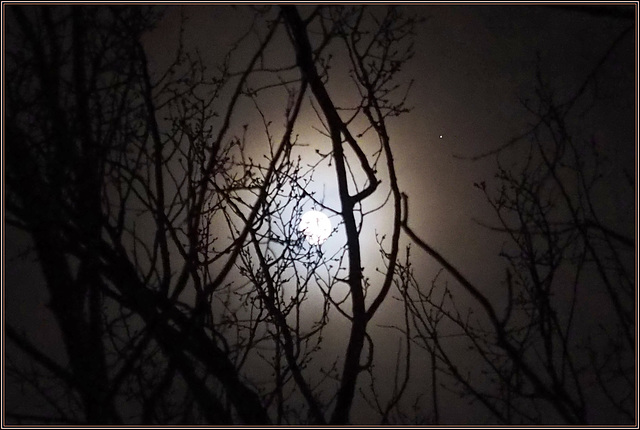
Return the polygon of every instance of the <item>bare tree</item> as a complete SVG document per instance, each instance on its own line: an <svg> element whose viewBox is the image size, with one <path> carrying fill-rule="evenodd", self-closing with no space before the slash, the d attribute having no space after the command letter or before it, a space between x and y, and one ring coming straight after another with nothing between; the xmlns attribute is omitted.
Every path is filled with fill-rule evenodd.
<svg viewBox="0 0 640 430"><path fill-rule="evenodd" d="M385 121L405 111L404 96L393 82L402 64L412 56L409 41L415 20L402 18L395 9L315 8L304 19L295 7L256 9L250 31L211 74L196 54L181 46L166 73L153 73L140 37L158 21L154 11L133 7L69 7L9 8L10 39L7 107L8 223L30 234L70 363L56 363L10 324L5 331L13 344L41 370L65 382L65 391L51 396L34 372L11 360L7 375L29 383L49 402L51 416L29 416L25 411L9 411L12 420L106 423L136 422L282 423L297 422L348 423L359 375L373 360L373 344L366 327L390 290L400 231L400 199ZM378 189L378 160L385 160L394 213L389 270L368 307L365 302L367 281L363 274L359 236L366 209L364 202ZM331 256L305 242L297 226L302 210L312 205L330 211L338 221L337 231L347 238ZM351 60L358 97L352 106L337 107L326 88L331 54L341 51ZM325 374L305 370L316 360L331 314L351 327L344 360L336 361ZM331 146L311 167L300 160L299 120L301 109L314 108ZM334 165L340 203L334 208L308 190L315 167L322 162ZM292 43L290 64L273 66L265 56L274 39L285 35ZM249 37L259 42L240 69L233 69L234 51ZM364 152L360 141L366 134L379 137L379 149L371 155ZM242 123L239 105L249 102L259 123ZM262 104L282 99L282 111L276 114ZM309 303L310 289L321 290L321 305ZM346 282L347 296L337 300L336 292ZM261 120L262 136L252 134Z"/></svg>
<svg viewBox="0 0 640 430"><path fill-rule="evenodd" d="M522 101L533 120L531 129L494 150L476 157L497 156L498 168L494 181L483 181L473 184L483 193L496 214L497 224L480 221L481 225L506 237L500 256L505 260L505 275L498 290L505 292L502 298L489 297L480 280L472 282L456 267L412 230L404 213L403 228L419 247L441 264L458 285L450 286L435 278L431 288L425 288L414 276L409 261L400 269L405 280L399 287L410 314L417 344L429 352L435 380L436 368L443 385L455 380L455 391L478 402L497 420L504 423L530 423L559 422L583 424L595 421L604 404L613 412L605 416L624 422L633 422L636 416L635 341L635 280L632 263L635 247L630 224L610 226L603 219L603 213L609 212L609 196L619 192L631 202L634 190L632 182L622 183L623 174L612 169L586 124L589 111L601 101L598 83L614 52L630 33L631 26L618 36L572 95L561 102L552 85L544 79L540 64L537 69L535 95ZM464 361L445 338L458 335L466 352ZM460 297L470 297L469 306L460 305ZM598 296L596 308L588 305Z"/></svg>
<svg viewBox="0 0 640 430"><path fill-rule="evenodd" d="M215 65L208 64L180 38L170 65L160 71L147 51L144 38L160 21L163 11L143 6L7 6L6 137L7 225L29 235L32 255L40 268L64 348L62 355L44 350L9 319L4 323L9 348L4 367L14 394L19 386L42 406L17 405L5 413L11 423L167 424L350 424L358 403L365 404L378 422L439 421L439 386L474 397L501 423L556 421L542 415L552 409L564 423L588 423L588 405L603 396L626 418L632 414L633 282L627 258L634 241L600 221L593 195L596 178L583 147L573 139L566 116L574 105L560 105L541 88L538 106L528 105L539 121L530 135L530 156L524 166L501 167L497 197L485 183L479 184L502 224L494 228L507 237L503 308L412 231L395 170L389 122L409 110L405 100L412 83L401 72L413 55L413 34L419 20L400 8L348 6L242 8L247 30ZM596 275L592 289L602 288L618 319L592 338L579 308L583 279ZM443 289L437 278L428 288L414 275L410 253L402 254L402 231L453 276L455 285ZM386 305L400 312L394 339L398 344L393 372L381 365L383 339L374 320ZM298 226L304 211L322 209L335 224L326 244L310 243ZM478 373L466 373L452 350L451 333L459 335L478 357ZM413 377L424 371L431 382L425 401L409 397ZM379 248L379 259L372 263L365 258L370 240ZM464 292L472 297L469 311L451 297ZM383 228L371 224L379 213L389 220ZM397 289L401 300L389 300Z"/></svg>

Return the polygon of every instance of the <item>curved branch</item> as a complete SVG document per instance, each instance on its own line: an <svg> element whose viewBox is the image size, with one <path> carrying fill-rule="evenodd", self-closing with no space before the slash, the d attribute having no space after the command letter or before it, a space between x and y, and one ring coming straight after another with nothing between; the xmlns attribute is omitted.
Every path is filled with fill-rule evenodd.
<svg viewBox="0 0 640 430"><path fill-rule="evenodd" d="M561 386L548 387L538 376L530 365L526 362L516 347L511 344L507 338L503 324L498 317L493 307L484 294L460 273L451 263L419 237L415 233L408 225L407 221L408 215L408 197L403 193L404 212L402 222L402 228L413 241L447 270L483 308L490 320L494 328L498 345L507 352L511 360L519 366L530 380L538 392L546 398L549 402L567 422L577 424L585 422L585 418L575 406Z"/></svg>

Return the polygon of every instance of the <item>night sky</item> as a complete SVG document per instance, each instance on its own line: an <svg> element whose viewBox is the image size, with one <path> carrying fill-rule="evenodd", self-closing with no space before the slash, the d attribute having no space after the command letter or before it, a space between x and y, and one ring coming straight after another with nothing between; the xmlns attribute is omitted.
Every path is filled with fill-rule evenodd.
<svg viewBox="0 0 640 430"><path fill-rule="evenodd" d="M464 261L474 261L484 254L486 235L470 218L483 218L482 210L490 210L472 184L492 177L495 158L473 162L455 157L473 157L498 147L523 131L531 120L520 102L534 87L536 55L540 53L543 70L561 93L571 94L583 83L586 71L605 52L612 40L630 21L619 18L551 7L510 6L412 5L407 9L426 18L417 33L415 58L408 65L405 73L406 79L416 79L408 103L414 111L392 122L397 142L396 158L402 188L412 198L411 212L429 215L413 219L417 229L427 233L436 247L448 255L455 253ZM202 56L214 60L231 40L243 21L232 20L242 11L201 6L183 9L189 18L185 34L187 43L198 47ZM607 142L634 142L633 89L611 78L604 85L611 85L625 96L604 101L598 113L603 123L599 130ZM148 37L149 52L159 56L175 43L180 12L172 8L157 33ZM618 143L603 145L615 162L625 164L630 171L634 170L635 145ZM633 40L630 36L615 60L625 62L617 67L630 72L634 56L622 54L633 52ZM626 206L619 216L633 216L633 210ZM467 234L478 234L474 240L467 240Z"/></svg>
<svg viewBox="0 0 640 430"><path fill-rule="evenodd" d="M496 217L484 194L474 185L483 182L492 194L500 189L495 175L498 161L504 166L515 165L526 156L527 144L516 144L501 154L473 159L501 146L529 129L536 120L524 109L523 100L534 98L536 70L553 86L558 101L570 99L621 32L634 23L634 9L609 7L592 13L587 7L563 8L558 6L414 4L402 7L404 12L425 18L415 31L415 56L402 68L400 83L414 82L406 100L412 111L387 121L400 188L409 198L409 226L494 301L503 304L505 265L499 255L508 238L479 224L497 225ZM571 126L580 133L574 137L594 141L600 154L609 161L602 189L595 190L602 223L628 238L637 237L636 193L623 184L627 173L637 181L637 58L637 28L625 36L607 58L598 79L598 100L582 115L576 115ZM169 5L157 28L142 38L153 74L167 66L177 46L181 16L185 16L184 47L197 52L212 70L232 44L248 27L252 13L243 7L202 5L178 7ZM36 257L22 253L30 246L28 235L5 223L4 250L3 317L56 360L65 361L55 320L46 306L49 299ZM401 335L382 326L398 324L403 312L394 286L388 298L368 327L376 342L376 371L381 375L392 374ZM495 422L483 407L444 389L440 393L440 424L478 424ZM361 236L365 274L375 281L382 266L376 235L388 234L391 217L388 207L368 217ZM313 163L317 154L331 151L329 141L311 128L319 123L307 104L296 132L307 146L298 153L306 163ZM415 350L413 383L406 393L406 405L412 405L422 391L426 393L413 418L430 417L430 382L425 357ZM320 362L328 363L343 356L349 327L335 314L327 331ZM323 194L325 204L339 210L333 166L319 165L309 190ZM243 123L249 123L250 153L261 154L259 117L248 103L242 105L234 118L235 131L241 133ZM411 251L415 276L427 288L442 267L413 243ZM347 65L334 58L327 90L339 102L350 95ZM295 54L283 30L265 56L268 64L295 64ZM23 393L15 382L3 391L7 407L34 402L32 395ZM446 271L438 277L438 286L451 285L462 309L475 306ZM358 395L351 415L352 423L378 423ZM613 318L593 300L580 301L580 317L588 319L590 314L605 319ZM612 410L588 410L588 418L594 422L620 423L626 420ZM262 106L275 123L282 124L280 98L267 99ZM324 244L325 253L336 252L344 242L342 226ZM370 209L385 201L388 184L384 182L369 204ZM240 67L247 59L249 42L238 49L232 67ZM400 242L400 260L410 240L404 234ZM365 139L365 151L371 156L377 147ZM465 353L462 347L451 346L459 358ZM309 301L321 303L321 296L311 294ZM300 8L303 17L313 9L309 6ZM4 42L9 49L12 42L9 37ZM339 217L333 214L331 218L335 225ZM461 363L474 367L461 357ZM16 162L6 157L5 164Z"/></svg>

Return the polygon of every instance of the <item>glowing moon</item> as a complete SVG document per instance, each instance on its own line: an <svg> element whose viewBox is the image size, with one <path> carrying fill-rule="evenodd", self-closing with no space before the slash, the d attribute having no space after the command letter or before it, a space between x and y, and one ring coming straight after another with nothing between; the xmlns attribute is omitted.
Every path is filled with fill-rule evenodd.
<svg viewBox="0 0 640 430"><path fill-rule="evenodd" d="M303 214L299 225L299 229L306 237L307 242L312 245L320 245L330 236L332 229L331 223L329 219L326 215L318 211L312 210Z"/></svg>

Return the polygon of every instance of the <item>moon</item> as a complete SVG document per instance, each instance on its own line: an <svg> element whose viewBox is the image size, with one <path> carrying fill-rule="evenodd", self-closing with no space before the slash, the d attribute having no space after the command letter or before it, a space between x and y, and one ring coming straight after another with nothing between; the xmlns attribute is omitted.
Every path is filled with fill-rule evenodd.
<svg viewBox="0 0 640 430"><path fill-rule="evenodd" d="M328 217L322 212L312 210L303 214L299 225L299 229L306 237L307 242L312 245L319 245L326 241L326 239L330 236L332 229L331 223Z"/></svg>

